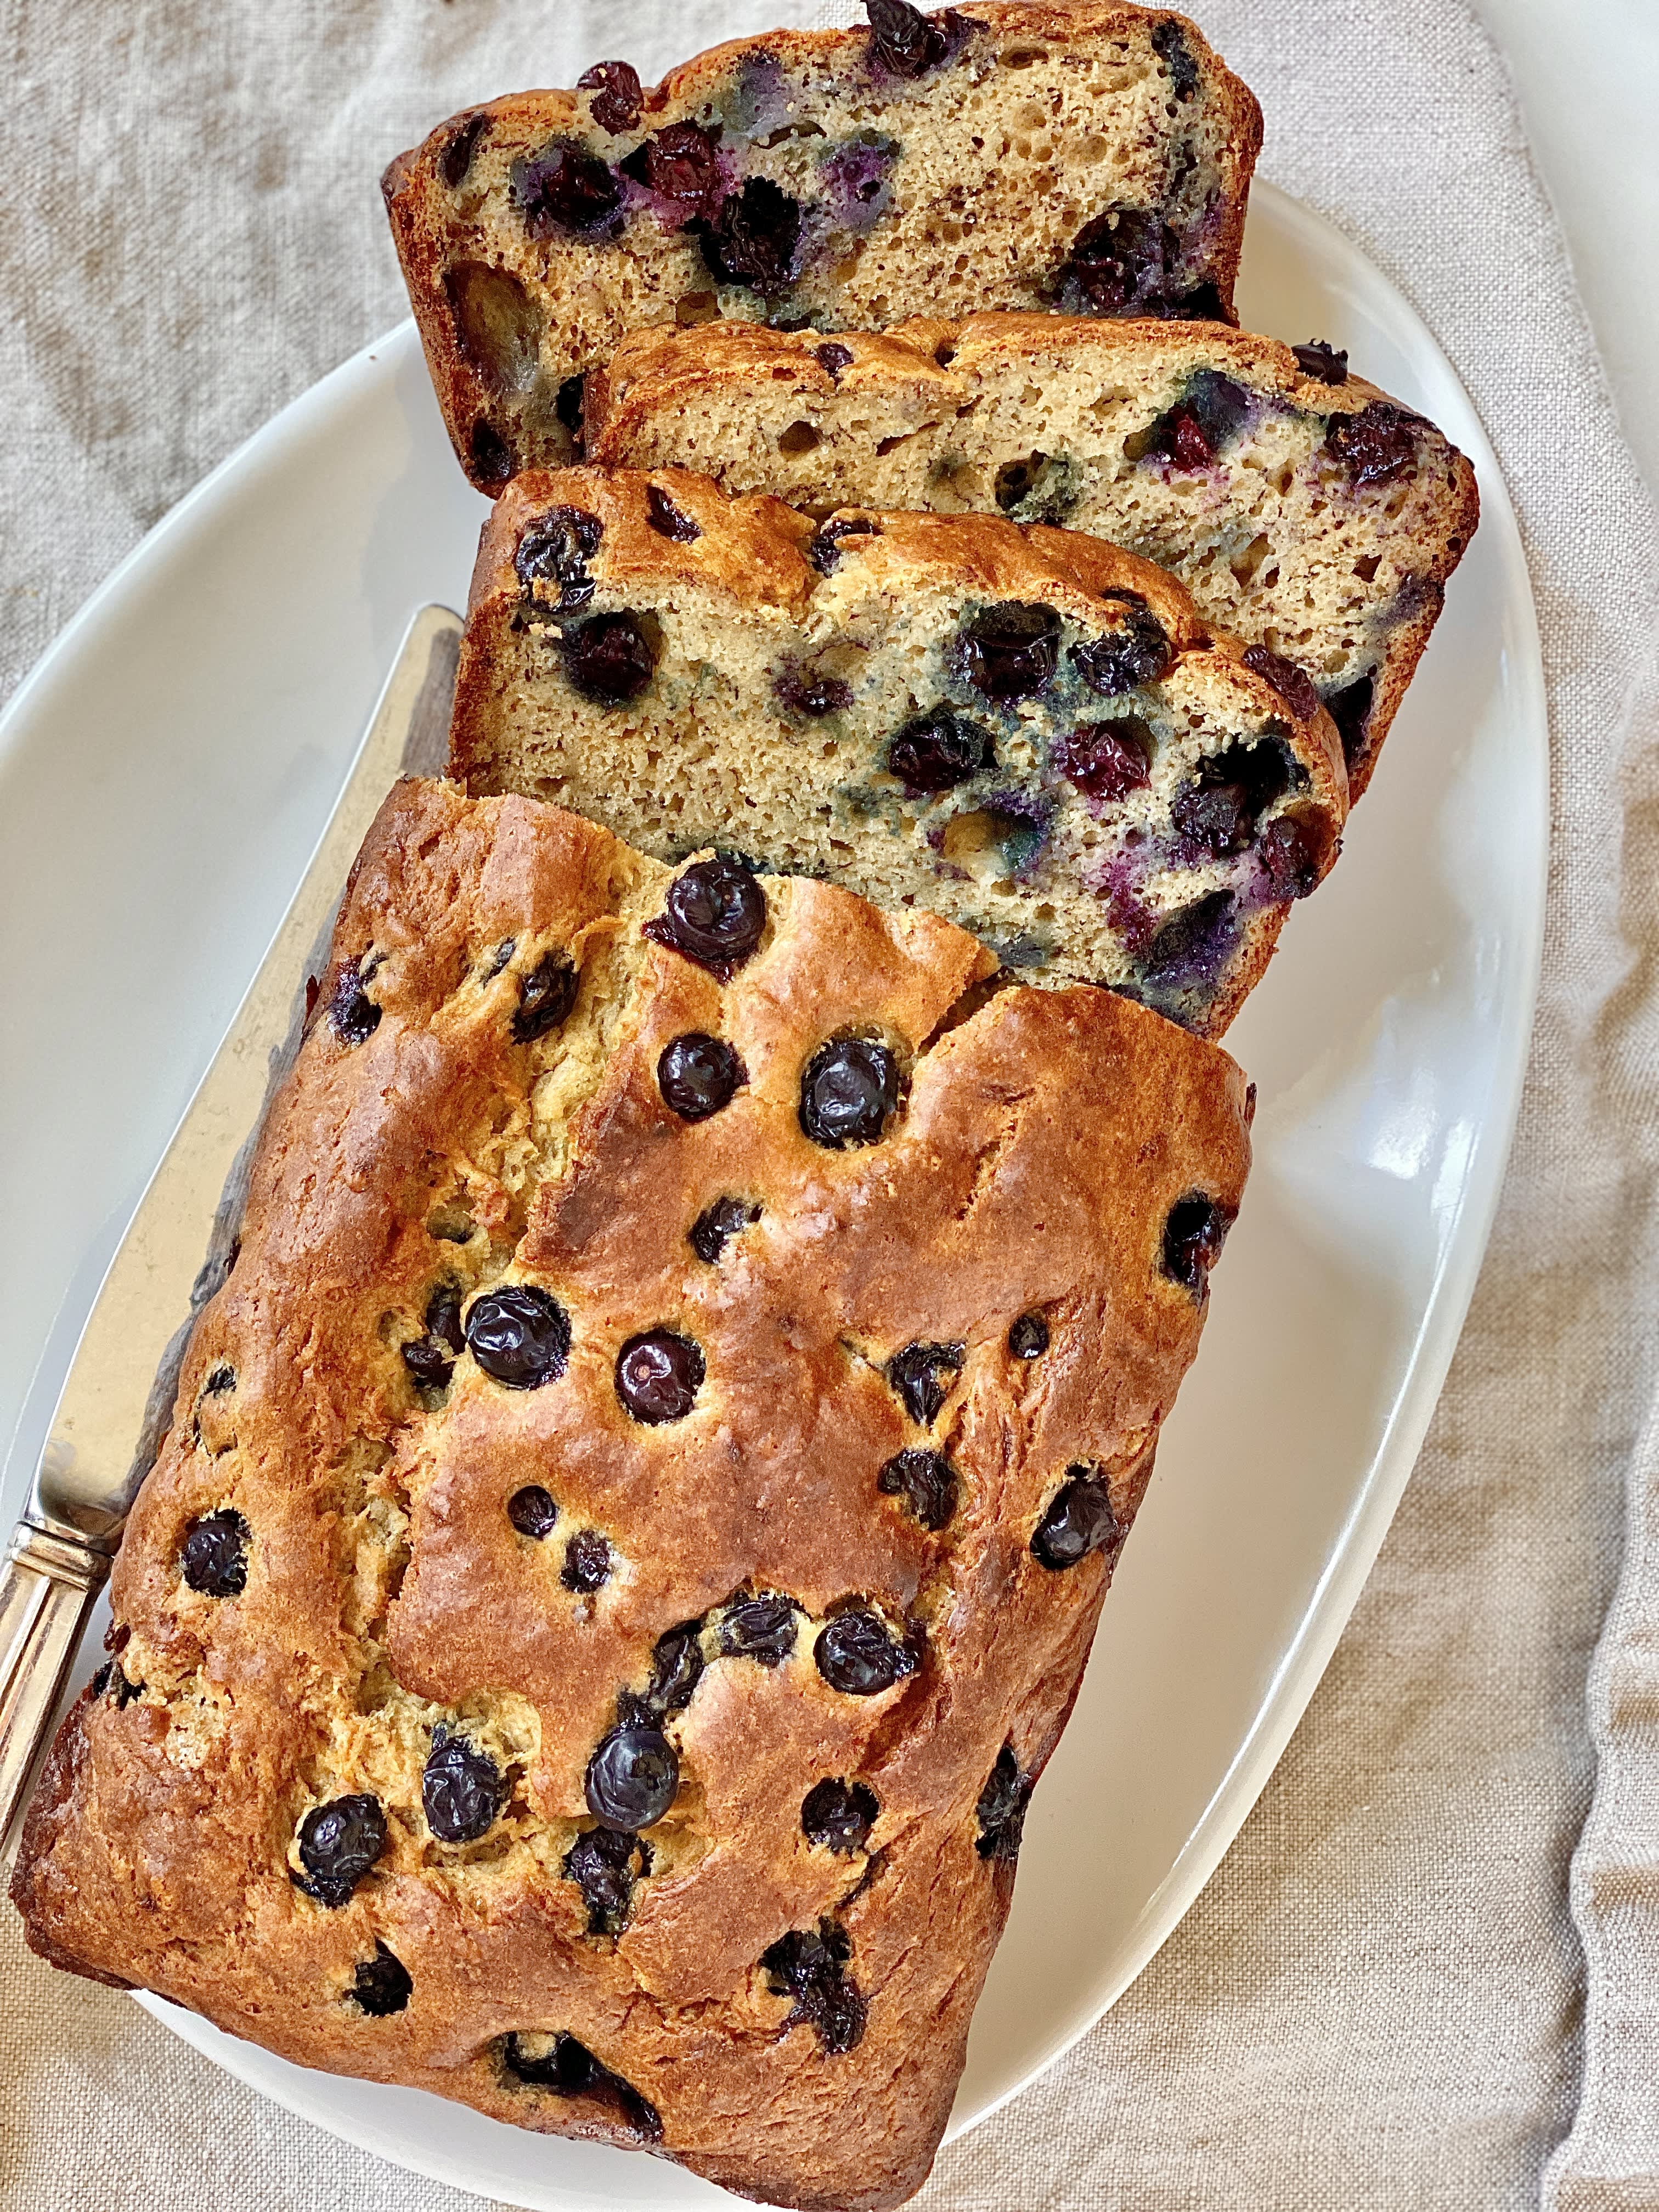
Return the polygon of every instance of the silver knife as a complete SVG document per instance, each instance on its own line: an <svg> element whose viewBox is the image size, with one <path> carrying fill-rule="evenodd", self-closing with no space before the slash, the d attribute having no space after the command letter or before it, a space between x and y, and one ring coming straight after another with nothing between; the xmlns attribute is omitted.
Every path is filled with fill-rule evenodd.
<svg viewBox="0 0 1659 2212"><path fill-rule="evenodd" d="M9 1837L93 1604L108 1576L127 1514L167 1431L181 1364L197 1315L223 1282L234 1254L254 1141L267 1101L299 1048L307 980L318 976L351 860L398 774L441 772L462 622L450 609L429 605L414 616L349 773L298 890L229 1029L158 1164L103 1281L77 1344L23 1512L0 1568L0 1840ZM180 1326L164 1348L155 1335L155 1315L177 1316Z"/></svg>

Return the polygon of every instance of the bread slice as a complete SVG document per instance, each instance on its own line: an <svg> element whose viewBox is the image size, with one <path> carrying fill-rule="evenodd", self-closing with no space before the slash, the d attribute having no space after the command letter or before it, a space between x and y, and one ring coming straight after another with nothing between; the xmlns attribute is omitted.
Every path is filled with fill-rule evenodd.
<svg viewBox="0 0 1659 2212"><path fill-rule="evenodd" d="M1340 743L1305 677L1200 623L1188 594L1158 569L1094 538L993 518L841 511L821 526L765 495L731 501L706 477L581 469L520 477L496 504L482 540L457 683L450 768L475 794L518 791L571 807L662 860L714 844L773 872L820 875L887 906L928 908L970 930L1029 981L1094 981L1130 992L1204 1035L1219 1035L1267 963L1292 898L1310 891L1334 860L1347 804Z"/></svg>
<svg viewBox="0 0 1659 2212"><path fill-rule="evenodd" d="M1026 1801L1067 1718L1110 1576L1205 1319L1207 1273L1239 1203L1249 1157L1248 1088L1225 1054L1105 992L1008 990L969 1012L962 994L992 963L971 939L925 913L884 915L829 884L746 878L723 977L677 935L695 887L558 809L399 785L353 872L315 1022L261 1134L235 1269L198 1318L163 1450L138 1496L113 1572L110 1662L64 1723L27 1821L13 1891L34 1948L75 1971L149 1988L296 2063L437 2092L520 2126L647 2148L770 2203L878 2212L921 2185L949 2112L975 2002L1009 1907ZM823 1075L826 1050L847 1079L890 1064L873 1125L845 1127L856 1090Z"/></svg>
<svg viewBox="0 0 1659 2212"><path fill-rule="evenodd" d="M1286 657L1310 674L1341 731L1352 798L1369 782L1382 739L1442 606L1444 586L1478 523L1479 500L1472 466L1436 428L1346 370L1346 357L1316 343L1298 349L1219 326L988 313L956 323L922 319L879 335L738 329L643 333L627 341L589 388L589 457L608 463L695 467L736 494L767 490L813 512L848 504L994 513L1095 532L1160 563L1188 586L1203 618Z"/></svg>
<svg viewBox="0 0 1659 2212"><path fill-rule="evenodd" d="M1261 119L1255 102L1184 16L1100 0L974 0L928 18L898 0L872 0L870 28L769 33L713 48L646 92L625 63L599 64L574 91L535 91L465 111L389 167L382 188L432 374L457 453L477 485L492 492L519 468L556 465L578 455L582 378L638 325L698 325L714 319L867 329L920 313L1054 306L1091 313L1232 314L1232 290Z"/></svg>

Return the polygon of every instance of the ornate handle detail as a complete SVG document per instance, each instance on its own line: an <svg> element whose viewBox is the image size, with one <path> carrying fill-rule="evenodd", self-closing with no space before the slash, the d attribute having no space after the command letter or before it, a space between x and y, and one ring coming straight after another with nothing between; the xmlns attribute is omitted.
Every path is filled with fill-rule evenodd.
<svg viewBox="0 0 1659 2212"><path fill-rule="evenodd" d="M21 1806L29 1778L77 1646L88 1613L110 1571L109 1556L74 1536L27 1518L18 1522L0 1573L0 1839L8 1837Z"/></svg>

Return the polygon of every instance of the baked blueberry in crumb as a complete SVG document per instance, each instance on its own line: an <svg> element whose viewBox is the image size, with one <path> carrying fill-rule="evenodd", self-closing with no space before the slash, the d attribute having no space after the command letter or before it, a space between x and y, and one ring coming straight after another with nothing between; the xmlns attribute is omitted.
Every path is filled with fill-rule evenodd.
<svg viewBox="0 0 1659 2212"><path fill-rule="evenodd" d="M563 1875L580 1887L587 1911L587 1932L592 1935L617 1935L628 1923L635 1882L650 1871L651 1856L648 1845L632 1832L602 1826L580 1834L562 1862Z"/></svg>
<svg viewBox="0 0 1659 2212"><path fill-rule="evenodd" d="M663 915L644 926L647 936L688 957L724 980L753 954L763 931L768 913L765 891L752 872L734 860L718 857L690 865L668 885Z"/></svg>
<svg viewBox="0 0 1659 2212"><path fill-rule="evenodd" d="M514 556L514 571L521 585L529 592L538 582L558 586L556 612L574 613L591 601L596 586L586 566L601 543L604 527L599 518L586 511L563 504L550 509L528 524L520 537Z"/></svg>
<svg viewBox="0 0 1659 2212"><path fill-rule="evenodd" d="M489 117L481 110L467 117L451 134L440 157L440 171L443 182L452 190L458 190L465 180L478 143L489 124Z"/></svg>
<svg viewBox="0 0 1659 2212"><path fill-rule="evenodd" d="M637 71L626 61L611 60L595 64L577 78L577 88L592 93L589 112L599 128L614 135L629 131L637 125L641 110L642 91Z"/></svg>
<svg viewBox="0 0 1659 2212"><path fill-rule="evenodd" d="M235 1370L228 1364L222 1364L215 1366L203 1385L202 1394L204 1397L220 1395L234 1390L237 1385Z"/></svg>
<svg viewBox="0 0 1659 2212"><path fill-rule="evenodd" d="M699 1214L688 1234L688 1240L697 1256L708 1265L717 1265L728 1242L761 1218L762 1209L758 1205L738 1197L721 1197Z"/></svg>
<svg viewBox="0 0 1659 2212"><path fill-rule="evenodd" d="M1172 91L1178 100L1186 101L1196 89L1200 80L1197 64L1176 21L1166 16L1154 24L1151 42L1170 73Z"/></svg>
<svg viewBox="0 0 1659 2212"><path fill-rule="evenodd" d="M365 1042L380 1024L383 1012L380 1006L367 996L361 980L358 963L343 964L337 973L330 1003L330 1021L336 1036L343 1044L354 1047Z"/></svg>
<svg viewBox="0 0 1659 2212"><path fill-rule="evenodd" d="M526 1486L514 1492L507 1502L507 1511L511 1525L521 1534L536 1540L544 1540L551 1532L559 1517L558 1506L550 1492L542 1486Z"/></svg>
<svg viewBox="0 0 1659 2212"><path fill-rule="evenodd" d="M1267 682L1294 714L1305 720L1319 713L1321 703L1316 687L1305 672L1291 660L1261 643L1248 647L1242 657L1243 665Z"/></svg>
<svg viewBox="0 0 1659 2212"><path fill-rule="evenodd" d="M192 1521L186 1530L179 1551L180 1570L185 1583L197 1593L221 1599L239 1595L245 1590L247 1577L247 1549L251 1537L250 1527L240 1513L232 1509L222 1509Z"/></svg>
<svg viewBox="0 0 1659 2212"><path fill-rule="evenodd" d="M732 1045L719 1038L694 1030L672 1040L659 1055L657 1069L659 1088L665 1103L678 1117L689 1123L701 1122L721 1110L749 1079L742 1060Z"/></svg>
<svg viewBox="0 0 1659 2212"><path fill-rule="evenodd" d="M883 1465L877 1480L880 1493L898 1498L922 1528L935 1534L947 1527L956 1507L958 1486L955 1471L943 1454L914 1447L900 1453Z"/></svg>
<svg viewBox="0 0 1659 2212"><path fill-rule="evenodd" d="M377 1941L374 1957L357 1964L352 1985L347 1995L368 2016L379 2018L393 2014L406 2008L414 1987L409 1972L383 1942Z"/></svg>
<svg viewBox="0 0 1659 2212"><path fill-rule="evenodd" d="M1356 487L1390 482L1413 463L1417 451L1415 428L1419 419L1385 401L1372 401L1357 414L1332 416L1325 441L1326 451L1349 471Z"/></svg>
<svg viewBox="0 0 1659 2212"><path fill-rule="evenodd" d="M853 702L853 691L850 684L842 678L808 667L785 667L775 678L774 691L784 707L814 720L847 709Z"/></svg>
<svg viewBox="0 0 1659 2212"><path fill-rule="evenodd" d="M568 139L556 139L532 156L521 156L513 163L509 177L509 200L523 216L526 233L532 240L545 240L562 232L594 239L616 227L623 190L606 164Z"/></svg>
<svg viewBox="0 0 1659 2212"><path fill-rule="evenodd" d="M1003 1746L975 1807L978 1829L975 1847L981 1858L1012 1862L1017 1859L1022 1840L1024 1822L1032 1784L1030 1778L1022 1775L1011 1746Z"/></svg>
<svg viewBox="0 0 1659 2212"><path fill-rule="evenodd" d="M1296 900L1310 895L1320 879L1323 846L1328 836L1328 817L1307 816L1291 811L1270 821L1261 831L1257 851L1273 896L1277 899Z"/></svg>
<svg viewBox="0 0 1659 2212"><path fill-rule="evenodd" d="M1097 1548L1115 1553L1122 1538L1114 1511L1108 1486L1097 1475L1083 1468L1073 1468L1048 1506L1032 1537L1030 1549L1041 1565L1056 1571L1076 1565Z"/></svg>
<svg viewBox="0 0 1659 2212"><path fill-rule="evenodd" d="M1285 792L1291 780L1291 767L1282 750L1273 742L1235 744L1200 762L1196 774L1180 787L1171 803L1171 819L1181 842L1182 855L1189 864L1231 856L1249 846L1262 812Z"/></svg>
<svg viewBox="0 0 1659 2212"><path fill-rule="evenodd" d="M435 1729L422 1774L422 1797L427 1822L434 1836L444 1843L464 1843L477 1839L493 1825L507 1800L508 1786L495 1760L485 1752L440 1724Z"/></svg>
<svg viewBox="0 0 1659 2212"><path fill-rule="evenodd" d="M537 2031L507 2033L500 2047L503 2071L516 2081L561 2096L582 2096L615 2106L626 2126L643 2142L660 2142L663 2133L662 2120L655 2107L622 2077L603 2065L590 2050L568 2033L560 2032L551 2037L546 2051L531 2052L525 2036Z"/></svg>
<svg viewBox="0 0 1659 2212"><path fill-rule="evenodd" d="M850 537L880 535L877 526L873 522L854 517L832 517L816 532L806 547L806 556L811 566L823 574L831 574L838 562L842 541Z"/></svg>
<svg viewBox="0 0 1659 2212"><path fill-rule="evenodd" d="M681 1623L659 1637L654 1645L652 1668L644 1695L644 1703L649 1712L659 1719L685 1709L690 1704L704 1668L701 1643L703 1622L695 1620Z"/></svg>
<svg viewBox="0 0 1659 2212"><path fill-rule="evenodd" d="M512 475L514 466L511 451L501 434L485 417L480 416L474 421L469 441L471 471L477 480L489 486L505 483Z"/></svg>
<svg viewBox="0 0 1659 2212"><path fill-rule="evenodd" d="M579 452L581 446L584 423L583 412L585 389L585 374L578 374L563 380L555 397L555 417L570 436Z"/></svg>
<svg viewBox="0 0 1659 2212"><path fill-rule="evenodd" d="M641 144L621 165L623 173L652 194L671 228L678 229L716 212L725 189L717 153L718 130L706 131L692 121L669 125Z"/></svg>
<svg viewBox="0 0 1659 2212"><path fill-rule="evenodd" d="M1218 1257L1236 1213L1202 1192L1189 1192L1178 1200L1167 1216L1162 1244L1162 1272L1200 1300L1204 1295L1209 1272Z"/></svg>
<svg viewBox="0 0 1659 2212"><path fill-rule="evenodd" d="M1173 469L1188 472L1207 468L1243 422L1250 410L1250 396L1240 385L1215 370L1203 369L1194 374L1183 398L1156 419L1146 435L1145 453L1164 458Z"/></svg>
<svg viewBox="0 0 1659 2212"><path fill-rule="evenodd" d="M620 1401L635 1421L654 1425L680 1420L690 1412L705 1377L706 1365L701 1349L693 1340L664 1328L636 1334L624 1344L616 1364L616 1387Z"/></svg>
<svg viewBox="0 0 1659 2212"><path fill-rule="evenodd" d="M98 1670L90 1685L94 1697L108 1697L121 1711L143 1688L144 1685L134 1682L128 1678L118 1661L112 1659Z"/></svg>
<svg viewBox="0 0 1659 2212"><path fill-rule="evenodd" d="M1070 657L1085 684L1103 697L1118 697L1142 684L1158 681L1169 670L1173 656L1170 637L1158 617L1143 605L1127 603L1121 623L1097 637L1073 646Z"/></svg>
<svg viewBox="0 0 1659 2212"><path fill-rule="evenodd" d="M917 1341L904 1347L890 1359L886 1371L889 1383L899 1395L911 1420L923 1426L931 1425L952 1389L965 1359L964 1344Z"/></svg>
<svg viewBox="0 0 1659 2212"><path fill-rule="evenodd" d="M793 1599L775 1593L764 1592L732 1602L720 1617L718 1628L718 1645L723 1656L750 1658L769 1668L781 1664L794 1650L799 1633L800 1610Z"/></svg>
<svg viewBox="0 0 1659 2212"><path fill-rule="evenodd" d="M1142 967L1149 981L1168 987L1183 979L1212 981L1237 944L1238 915L1231 891L1219 887L1171 913L1159 925L1142 957Z"/></svg>
<svg viewBox="0 0 1659 2212"><path fill-rule="evenodd" d="M1048 1323L1040 1313L1031 1312L1019 1316L1010 1328L1007 1341L1009 1350L1012 1356L1024 1361L1032 1361L1039 1358L1048 1350L1051 1339Z"/></svg>
<svg viewBox="0 0 1659 2212"><path fill-rule="evenodd" d="M837 380L842 371L853 362L854 356L851 349L837 342L830 341L812 349L814 357L827 374Z"/></svg>
<svg viewBox="0 0 1659 2212"><path fill-rule="evenodd" d="M572 1340L568 1316L556 1298L536 1285L513 1283L477 1297L468 1310L465 1327L467 1345L477 1364L489 1376L509 1389L527 1389L541 1387L563 1375Z"/></svg>
<svg viewBox="0 0 1659 2212"><path fill-rule="evenodd" d="M307 1878L297 1885L331 1910L344 1905L358 1882L372 1869L385 1850L389 1832L385 1812L377 1797L368 1793L341 1796L311 1809L301 1821L298 1832L298 1852Z"/></svg>
<svg viewBox="0 0 1659 2212"><path fill-rule="evenodd" d="M1367 673L1328 696L1325 704L1341 739L1346 764L1352 769L1364 750L1367 724L1374 699L1375 672Z"/></svg>
<svg viewBox="0 0 1659 2212"><path fill-rule="evenodd" d="M1304 374L1331 386L1340 386L1346 382L1348 374L1346 349L1335 349L1324 341L1315 341L1291 349Z"/></svg>
<svg viewBox="0 0 1659 2212"><path fill-rule="evenodd" d="M905 725L889 743L884 764L912 795L948 791L996 764L991 736L969 720L940 708Z"/></svg>
<svg viewBox="0 0 1659 2212"><path fill-rule="evenodd" d="M1127 210L1110 210L1082 227L1056 279L1056 304L1066 313L1111 317L1154 299L1163 286L1166 253L1171 242L1157 212Z"/></svg>
<svg viewBox="0 0 1659 2212"><path fill-rule="evenodd" d="M560 643L567 678L580 695L603 706L626 704L640 696L651 683L658 656L637 616L626 611L598 614L562 634Z"/></svg>
<svg viewBox="0 0 1659 2212"><path fill-rule="evenodd" d="M908 80L918 79L949 58L964 28L962 19L951 9L931 18L902 0L864 0L870 27L871 59L890 73Z"/></svg>
<svg viewBox="0 0 1659 2212"><path fill-rule="evenodd" d="M865 2032L867 2008L864 1996L845 1972L853 1948L846 1932L825 1918L816 1931L792 1930L767 1948L759 1961L774 1994L794 1999L785 2028L802 2024L811 2026L826 2053L839 2055L853 2050Z"/></svg>
<svg viewBox="0 0 1659 2212"><path fill-rule="evenodd" d="M442 1389L450 1382L455 1361L465 1344L460 1316L460 1292L453 1284L440 1284L430 1295L424 1316L425 1334L402 1346L400 1354L411 1380L422 1389Z"/></svg>
<svg viewBox="0 0 1659 2212"><path fill-rule="evenodd" d="M908 1644L896 1641L878 1615L860 1608L839 1614L828 1622L814 1643L814 1659L821 1675L834 1688L844 1693L861 1697L879 1694L915 1671L919 1659Z"/></svg>
<svg viewBox="0 0 1659 2212"><path fill-rule="evenodd" d="M548 951L520 981L520 1002L512 1018L511 1033L515 1043L533 1042L562 1024L574 1007L580 986L577 970L568 959L557 951Z"/></svg>
<svg viewBox="0 0 1659 2212"><path fill-rule="evenodd" d="M960 642L961 665L967 680L985 696L1001 704L1035 696L1050 683L1058 666L1060 622L1053 607L1006 601L981 611L965 625Z"/></svg>
<svg viewBox="0 0 1659 2212"><path fill-rule="evenodd" d="M702 536L701 526L679 507L655 484L648 485L647 496L648 525L653 532L672 542L684 544L695 541Z"/></svg>
<svg viewBox="0 0 1659 2212"><path fill-rule="evenodd" d="M803 1077L799 1112L800 1127L811 1141L827 1149L844 1149L878 1142L901 1103L902 1085L897 1059L886 1045L863 1037L830 1039L812 1055Z"/></svg>
<svg viewBox="0 0 1659 2212"><path fill-rule="evenodd" d="M1060 732L1050 742L1049 755L1052 766L1085 795L1103 804L1115 804L1150 784L1152 738L1150 728L1139 716L1127 715Z"/></svg>
<svg viewBox="0 0 1659 2212"><path fill-rule="evenodd" d="M751 176L723 199L712 223L703 228L701 239L702 255L710 271L724 282L749 288L763 299L779 297L793 282L793 264L801 233L802 212L799 204L769 178Z"/></svg>
<svg viewBox="0 0 1659 2212"><path fill-rule="evenodd" d="M568 1540L560 1580L564 1588L574 1594L591 1595L606 1583L612 1571L613 1556L609 1542L601 1533L590 1529L577 1531Z"/></svg>
<svg viewBox="0 0 1659 2212"><path fill-rule="evenodd" d="M849 1855L862 1850L879 1814L879 1803L874 1793L865 1784L833 1778L819 1781L807 1794L801 1806L801 1828L810 1842L839 1855Z"/></svg>
<svg viewBox="0 0 1659 2212"><path fill-rule="evenodd" d="M678 1757L662 1731L649 1725L627 1724L614 1729L600 1741L587 1765L585 1787L587 1805L596 1819L612 1828L634 1832L653 1826L668 1812L678 1792L679 1778Z"/></svg>

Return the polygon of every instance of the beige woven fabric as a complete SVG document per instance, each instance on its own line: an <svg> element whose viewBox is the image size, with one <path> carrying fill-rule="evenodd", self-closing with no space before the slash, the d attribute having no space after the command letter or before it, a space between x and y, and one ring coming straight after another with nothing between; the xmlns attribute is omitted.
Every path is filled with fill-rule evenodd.
<svg viewBox="0 0 1659 2212"><path fill-rule="evenodd" d="M1458 0L1212 0L1197 12L1267 108L1266 173L1338 221L1418 301L1482 410L1520 512L1539 600L1553 714L1557 829L1536 1057L1502 1214L1443 1404L1378 1567L1302 1729L1231 1856L1180 1932L1107 2021L1036 2088L939 2160L927 2212L1216 2212L1522 2207L1547 2191L1555 2212L1659 2208L1659 1436L1650 1431L1659 1268L1653 1264L1659 1046L1659 565L1652 515L1618 434L1555 231L1492 52ZM460 103L627 52L647 76L709 38L807 9L640 0L183 0L118 10L86 0L0 0L0 74L15 106L3 173L0 543L4 548L0 688L8 688L122 551L237 440L404 310L373 182L381 161ZM341 2147L220 2075L121 1997L53 1974L26 1957L11 1914L0 1915L0 2203L56 2212L459 2212L469 2201ZM1585 1676L1620 1566L1628 1480L1632 1541L1591 1694L1604 1765L1574 1887L1592 1978L1569 1907L1569 1867L1596 1780Z"/></svg>

